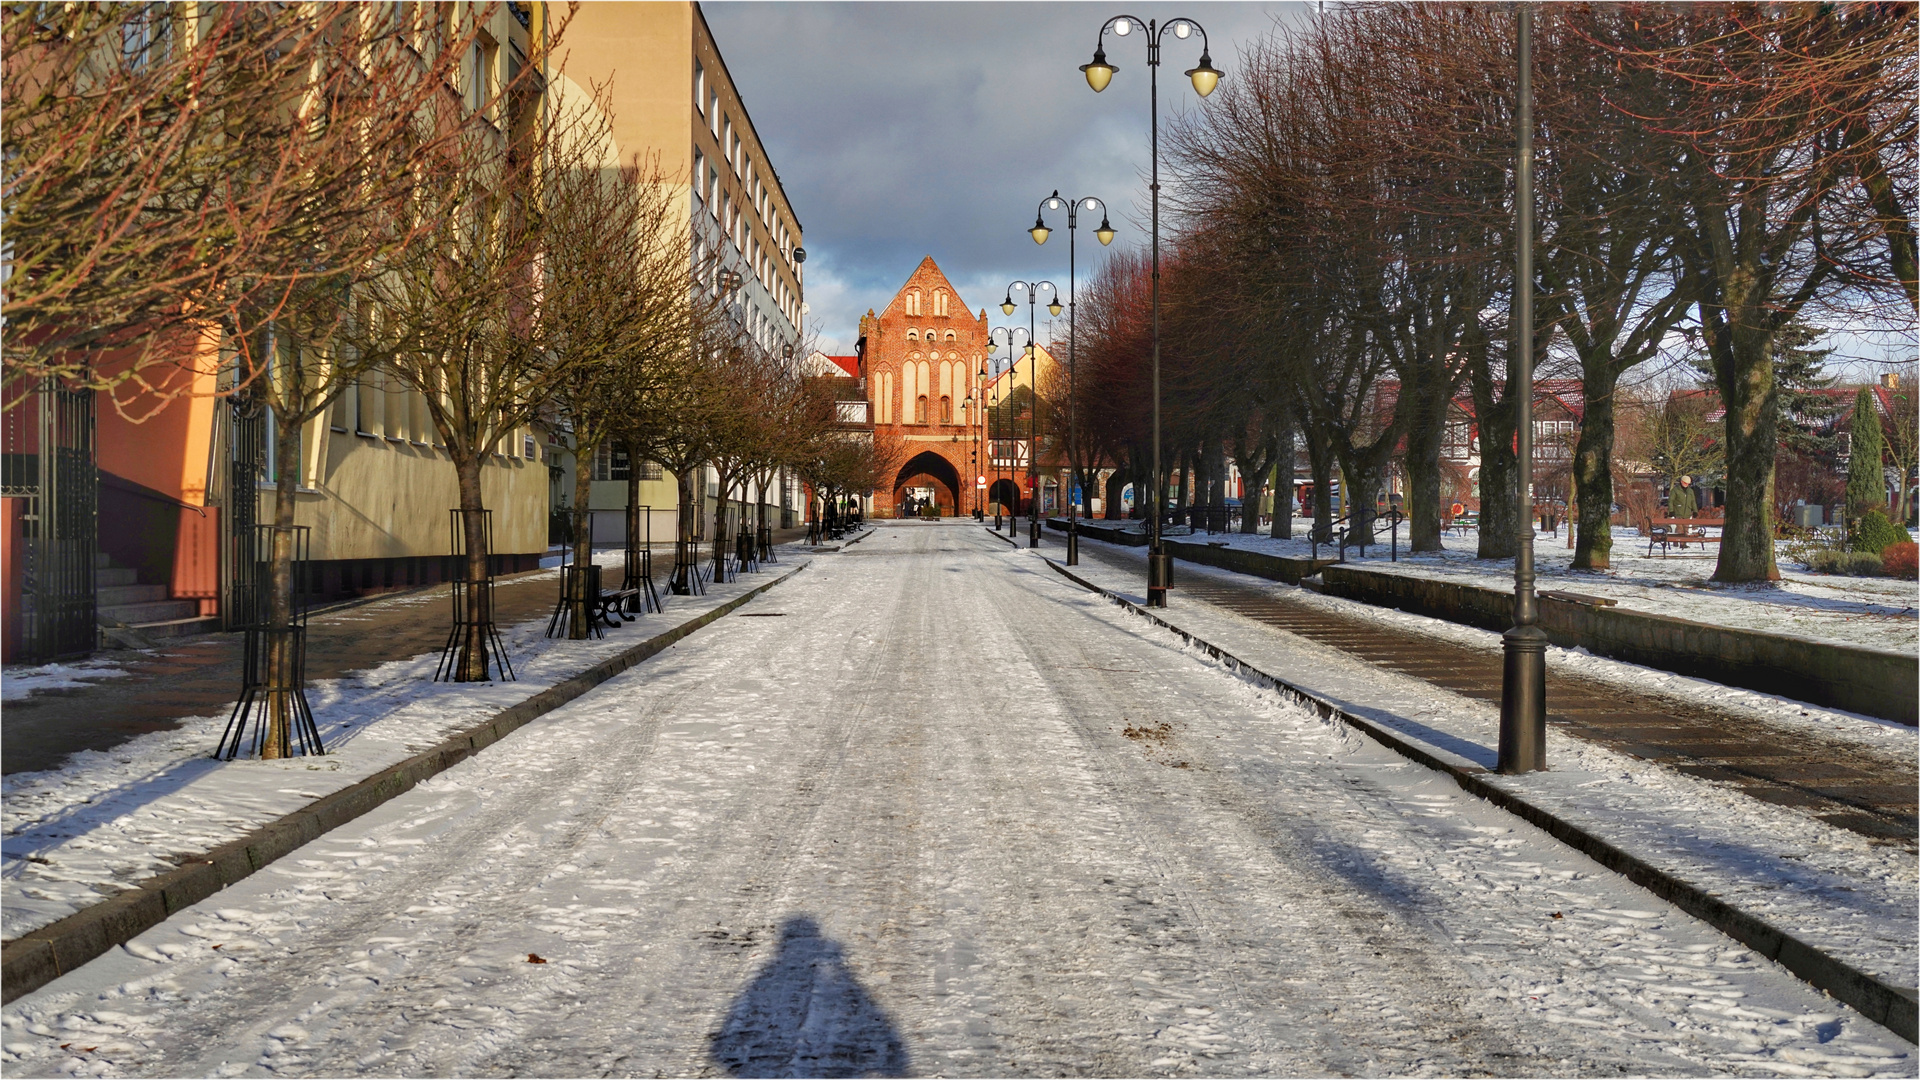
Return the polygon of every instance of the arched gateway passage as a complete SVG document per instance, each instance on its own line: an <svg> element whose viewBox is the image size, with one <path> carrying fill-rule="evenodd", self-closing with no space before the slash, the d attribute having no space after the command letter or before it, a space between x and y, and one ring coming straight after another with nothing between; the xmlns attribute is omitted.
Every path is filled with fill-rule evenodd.
<svg viewBox="0 0 1920 1080"><path fill-rule="evenodd" d="M988 510L991 511L996 504L1010 512L1018 513L1023 504L1018 487L1014 480L1002 477L993 481L988 498Z"/></svg>
<svg viewBox="0 0 1920 1080"><path fill-rule="evenodd" d="M944 495L937 495L942 515L956 514L960 505L961 479L955 466L944 455L927 450L911 458L898 472L893 488L893 504L896 508L903 505L907 487L924 486L917 481L930 478L944 488Z"/></svg>

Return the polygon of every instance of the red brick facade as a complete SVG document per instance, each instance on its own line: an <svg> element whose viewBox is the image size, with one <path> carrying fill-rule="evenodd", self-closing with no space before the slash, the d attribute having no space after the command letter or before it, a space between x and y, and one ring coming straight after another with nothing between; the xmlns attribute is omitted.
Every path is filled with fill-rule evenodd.
<svg viewBox="0 0 1920 1080"><path fill-rule="evenodd" d="M910 487L932 487L942 516L970 513L984 494L974 484L984 457L979 409L966 400L982 384L978 376L987 358L989 329L985 311L973 315L930 256L923 260L881 313L863 316L859 327L873 423L900 436L906 455L889 495L877 493L876 516L897 516Z"/></svg>

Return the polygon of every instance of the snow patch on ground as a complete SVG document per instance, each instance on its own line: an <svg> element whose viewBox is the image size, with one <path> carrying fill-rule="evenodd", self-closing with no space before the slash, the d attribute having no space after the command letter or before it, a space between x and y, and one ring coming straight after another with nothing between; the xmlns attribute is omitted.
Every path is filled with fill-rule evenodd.
<svg viewBox="0 0 1920 1080"><path fill-rule="evenodd" d="M12 665L0 670L0 700L9 702L26 699L35 693L55 689L82 687L102 679L124 677L129 675L118 658L96 658L69 663L51 663L40 665Z"/></svg>

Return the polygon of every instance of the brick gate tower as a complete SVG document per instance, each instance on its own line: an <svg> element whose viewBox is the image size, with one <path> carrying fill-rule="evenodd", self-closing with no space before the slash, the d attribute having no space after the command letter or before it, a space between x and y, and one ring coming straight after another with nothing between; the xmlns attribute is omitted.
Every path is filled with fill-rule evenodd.
<svg viewBox="0 0 1920 1080"><path fill-rule="evenodd" d="M943 517L970 513L985 495L974 486L986 451L980 443L983 415L977 394L971 406L966 399L980 386L978 374L987 361L989 328L985 311L973 316L931 256L924 258L880 314L869 311L860 322L861 348L874 424L899 436L905 452L888 498L884 495L874 509L877 516L897 516L910 488L931 487Z"/></svg>

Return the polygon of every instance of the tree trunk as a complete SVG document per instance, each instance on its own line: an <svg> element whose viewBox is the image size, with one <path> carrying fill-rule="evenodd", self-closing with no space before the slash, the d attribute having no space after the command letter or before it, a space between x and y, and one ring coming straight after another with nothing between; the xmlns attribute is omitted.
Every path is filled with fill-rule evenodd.
<svg viewBox="0 0 1920 1080"><path fill-rule="evenodd" d="M1416 552L1436 552L1442 550L1441 532L1440 455L1448 402L1446 371L1442 368L1424 381L1406 433L1404 462L1410 550Z"/></svg>
<svg viewBox="0 0 1920 1080"><path fill-rule="evenodd" d="M1617 377L1610 363L1601 368L1588 368L1583 383L1585 407L1572 467L1572 490L1576 497L1574 551L1571 567L1577 570L1602 570L1610 568L1611 534L1611 510L1614 499L1611 464L1616 418L1614 385Z"/></svg>
<svg viewBox="0 0 1920 1080"><path fill-rule="evenodd" d="M695 469L683 469L676 473L676 483L678 502L676 518L675 563L670 587L676 595L690 595L693 591L693 555L694 545L693 516L696 508L693 499Z"/></svg>
<svg viewBox="0 0 1920 1080"><path fill-rule="evenodd" d="M267 627L278 632L290 629L293 621L293 589L294 525L300 465L300 426L287 412L274 412L275 459L278 465L267 589ZM293 698L292 694L270 692L266 698L265 736L260 754L263 759L276 759L292 756ZM271 633L266 636L265 676L268 687L292 687L296 657L291 633ZM258 497L253 491L235 494L248 498Z"/></svg>
<svg viewBox="0 0 1920 1080"><path fill-rule="evenodd" d="M640 488L641 479L640 459L635 446L628 444L627 449L629 464L626 499L626 548L643 551L647 544L641 519Z"/></svg>
<svg viewBox="0 0 1920 1080"><path fill-rule="evenodd" d="M1278 415L1274 449L1273 514L1268 535L1280 539L1291 539L1294 502L1295 455L1294 450L1295 436L1292 411L1283 409Z"/></svg>
<svg viewBox="0 0 1920 1080"><path fill-rule="evenodd" d="M1312 475L1314 510L1314 523L1312 529L1312 538L1317 544L1332 544L1334 518L1332 498L1334 463L1332 451L1322 432L1310 432L1308 441L1310 470Z"/></svg>
<svg viewBox="0 0 1920 1080"><path fill-rule="evenodd" d="M1778 401L1774 382L1770 331L1750 326L1729 326L1715 354L1717 380L1725 409L1724 434L1726 442L1726 506L1718 563L1712 580L1731 583L1780 580L1774 552L1773 507Z"/></svg>
<svg viewBox="0 0 1920 1080"><path fill-rule="evenodd" d="M713 583L718 584L723 581L726 547L729 542L727 510L731 488L731 479L724 471L718 474L718 495L716 504L712 542L713 560Z"/></svg>
<svg viewBox="0 0 1920 1080"><path fill-rule="evenodd" d="M482 456L478 453L467 453L454 456L466 554L466 570L468 617L454 668L454 682L483 682L491 680L488 632L492 622L490 589L483 584L489 579L489 556L481 476Z"/></svg>
<svg viewBox="0 0 1920 1080"><path fill-rule="evenodd" d="M598 446L578 446L576 454L574 504L572 508L574 585L568 596L568 638L581 641L590 637L592 617L591 572L588 568L593 564L590 506L593 459Z"/></svg>

